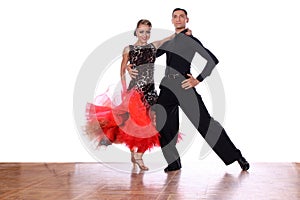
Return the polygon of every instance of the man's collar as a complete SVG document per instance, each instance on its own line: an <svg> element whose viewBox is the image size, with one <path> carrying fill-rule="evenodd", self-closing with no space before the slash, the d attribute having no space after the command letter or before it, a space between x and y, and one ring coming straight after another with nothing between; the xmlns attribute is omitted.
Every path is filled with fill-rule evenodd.
<svg viewBox="0 0 300 200"><path fill-rule="evenodd" d="M174 33L177 35L181 33L184 34L189 30L187 28L182 31L178 33Z"/></svg>

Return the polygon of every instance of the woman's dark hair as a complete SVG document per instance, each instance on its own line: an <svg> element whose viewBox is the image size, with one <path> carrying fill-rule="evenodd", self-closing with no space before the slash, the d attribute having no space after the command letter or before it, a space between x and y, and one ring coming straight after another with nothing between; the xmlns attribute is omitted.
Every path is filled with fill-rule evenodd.
<svg viewBox="0 0 300 200"><path fill-rule="evenodd" d="M146 19L142 19L138 21L136 28L134 32L134 36L137 36L136 33L137 28L142 24L143 25L149 25L147 26L152 27L152 25L150 21Z"/></svg>

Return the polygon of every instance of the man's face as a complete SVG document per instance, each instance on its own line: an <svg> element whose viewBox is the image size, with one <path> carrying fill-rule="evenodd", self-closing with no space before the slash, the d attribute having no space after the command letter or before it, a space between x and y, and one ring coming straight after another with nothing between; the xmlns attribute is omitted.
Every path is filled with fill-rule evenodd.
<svg viewBox="0 0 300 200"><path fill-rule="evenodd" d="M179 10L178 10L174 12L172 16L172 23L173 23L175 28L177 29L181 29L186 27L186 23L188 22L188 18L184 12L185 11Z"/></svg>

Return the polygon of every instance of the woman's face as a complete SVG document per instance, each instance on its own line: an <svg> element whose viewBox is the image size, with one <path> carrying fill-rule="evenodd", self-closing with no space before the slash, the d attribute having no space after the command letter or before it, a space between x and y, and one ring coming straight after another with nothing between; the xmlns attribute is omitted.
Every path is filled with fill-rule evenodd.
<svg viewBox="0 0 300 200"><path fill-rule="evenodd" d="M136 31L136 35L138 39L141 43L147 43L148 39L149 40L151 33L151 27L147 25L142 24L140 25L139 26Z"/></svg>

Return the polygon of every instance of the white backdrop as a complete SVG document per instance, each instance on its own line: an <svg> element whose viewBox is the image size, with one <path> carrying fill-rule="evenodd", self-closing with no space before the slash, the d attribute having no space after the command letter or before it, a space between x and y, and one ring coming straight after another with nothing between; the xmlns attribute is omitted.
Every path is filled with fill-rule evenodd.
<svg viewBox="0 0 300 200"><path fill-rule="evenodd" d="M300 67L299 54L300 38L299 23L300 15L296 0L254 1L240 1L236 0L190 1L122 1L111 0L105 1L0 1L0 89L1 93L0 114L1 123L0 136L0 162L25 162L35 161L56 162L95 161L83 146L77 132L73 116L73 94L76 78L82 65L91 52L105 41L123 32L133 30L138 20L142 18L150 19L154 28L173 30L171 22L171 12L176 7L183 7L189 12L190 21L188 25L192 30L194 35L202 41L204 45L214 53L220 61L216 68L222 79L226 97L226 111L223 125L234 142L243 152L250 162L268 161L300 161L298 139L299 129L300 97L298 88L300 84L299 77ZM195 159L201 139L199 136L185 158ZM119 79L119 68L111 79ZM208 106L210 105L209 98L204 98ZM211 159L217 159L213 153ZM197 90L201 92L201 85Z"/></svg>

